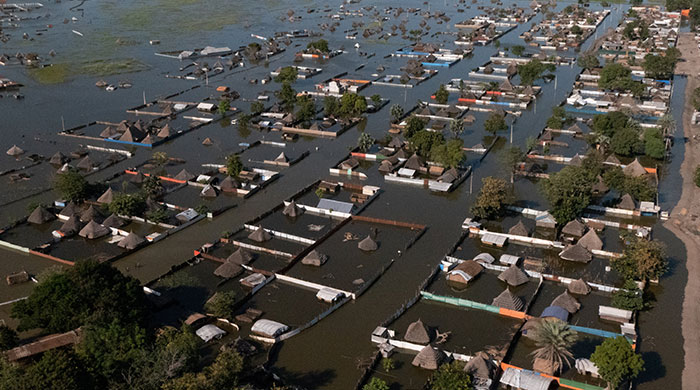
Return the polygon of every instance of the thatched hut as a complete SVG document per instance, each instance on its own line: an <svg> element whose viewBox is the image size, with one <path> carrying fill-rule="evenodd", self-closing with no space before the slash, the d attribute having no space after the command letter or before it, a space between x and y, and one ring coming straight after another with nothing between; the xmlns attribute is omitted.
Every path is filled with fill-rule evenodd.
<svg viewBox="0 0 700 390"><path fill-rule="evenodd" d="M108 227L115 228L119 228L125 225L127 223L117 215L113 213L105 219L102 224L103 226Z"/></svg>
<svg viewBox="0 0 700 390"><path fill-rule="evenodd" d="M90 239L94 239L102 237L111 234L111 230L99 224L93 220L91 220L79 231L79 236Z"/></svg>
<svg viewBox="0 0 700 390"><path fill-rule="evenodd" d="M405 162L404 167L408 169L419 170L425 166L425 164L422 159L415 153Z"/></svg>
<svg viewBox="0 0 700 390"><path fill-rule="evenodd" d="M521 311L524 307L524 302L519 297L512 294L507 287L504 291L494 298L491 304L495 306L510 310Z"/></svg>
<svg viewBox="0 0 700 390"><path fill-rule="evenodd" d="M235 263L226 261L221 265L214 270L214 274L217 276L228 279L235 277L243 272L243 268L239 265Z"/></svg>
<svg viewBox="0 0 700 390"><path fill-rule="evenodd" d="M461 284L467 284L476 277L483 271L483 267L475 261L471 260L468 260L463 262L458 265L448 273L447 278L450 282Z"/></svg>
<svg viewBox="0 0 700 390"><path fill-rule="evenodd" d="M222 180L219 186L222 191L227 192L233 192L237 190L238 189L242 188L242 184L237 180L231 176L227 176L224 180Z"/></svg>
<svg viewBox="0 0 700 390"><path fill-rule="evenodd" d="M581 305L576 299L567 292L569 291L565 291L555 298L552 302L550 306L557 306L562 308L572 314L575 313L580 309Z"/></svg>
<svg viewBox="0 0 700 390"><path fill-rule="evenodd" d="M476 378L485 379L491 379L493 376L497 368L492 359L487 353L483 351L479 351L468 361L464 367L464 371Z"/></svg>
<svg viewBox="0 0 700 390"><path fill-rule="evenodd" d="M65 235L65 236L69 236L78 233L83 227L77 215L72 215L69 219L65 221L61 227L59 228L59 232Z"/></svg>
<svg viewBox="0 0 700 390"><path fill-rule="evenodd" d="M641 164L637 158L636 157L634 161L623 168L623 173L626 175L634 177L639 177L647 174L648 173L644 167Z"/></svg>
<svg viewBox="0 0 700 390"><path fill-rule="evenodd" d="M99 223L103 222L103 218L104 218L102 214L97 208L92 205L90 205L87 209L80 213L80 220L85 223L86 223L93 220Z"/></svg>
<svg viewBox="0 0 700 390"><path fill-rule="evenodd" d="M16 157L24 153L24 150L20 148L16 145L13 145L11 148L6 151L6 154L13 157Z"/></svg>
<svg viewBox="0 0 700 390"><path fill-rule="evenodd" d="M185 169L183 168L174 178L174 179L184 181L190 181L196 178L196 176Z"/></svg>
<svg viewBox="0 0 700 390"><path fill-rule="evenodd" d="M565 260L584 263L589 263L592 259L592 254L585 248L579 244L573 245L568 245L564 250L559 253L559 257Z"/></svg>
<svg viewBox="0 0 700 390"><path fill-rule="evenodd" d="M53 165L62 165L67 162L68 162L68 159L64 154L59 151L58 151L50 158L49 163Z"/></svg>
<svg viewBox="0 0 700 390"><path fill-rule="evenodd" d="M591 287L582 279L578 279L574 281L573 281L568 285L567 289L570 293L580 295L588 295L591 291Z"/></svg>
<svg viewBox="0 0 700 390"><path fill-rule="evenodd" d="M442 351L427 344L416 356L412 361L412 365L418 367L425 369L432 370L437 370L441 364L445 361L446 357Z"/></svg>
<svg viewBox="0 0 700 390"><path fill-rule="evenodd" d="M626 193L621 198L619 202L616 207L621 209L630 210L634 210L637 208L637 204L635 200L630 194Z"/></svg>
<svg viewBox="0 0 700 390"><path fill-rule="evenodd" d="M269 232L266 231L262 226L258 226L258 228L250 234L248 235L248 239L258 242L264 242L268 241L272 239L272 237Z"/></svg>
<svg viewBox="0 0 700 390"><path fill-rule="evenodd" d="M55 215L42 206L38 206L32 212L27 219L27 222L34 224L43 224L50 221L57 219Z"/></svg>
<svg viewBox="0 0 700 390"><path fill-rule="evenodd" d="M590 229L580 240L579 238L578 244L590 251L596 250L600 250L603 248L603 244L602 240L598 236L594 229Z"/></svg>
<svg viewBox="0 0 700 390"><path fill-rule="evenodd" d="M82 160L78 162L76 166L78 169L87 170L92 170L95 166L94 162L91 160L89 156L85 156Z"/></svg>
<svg viewBox="0 0 700 390"><path fill-rule="evenodd" d="M97 202L103 204L108 204L112 202L114 198L114 193L111 187L110 186L97 200Z"/></svg>
<svg viewBox="0 0 700 390"><path fill-rule="evenodd" d="M518 286L528 282L529 278L527 274L520 268L514 264L500 274L499 274L498 278L511 286Z"/></svg>
<svg viewBox="0 0 700 390"><path fill-rule="evenodd" d="M287 163L290 161L284 152L281 152L274 160L275 162L280 163Z"/></svg>
<svg viewBox="0 0 700 390"><path fill-rule="evenodd" d="M420 319L412 323L408 326L404 336L404 340L412 343L421 344L426 344L430 343L431 339L430 333L428 329Z"/></svg>
<svg viewBox="0 0 700 390"><path fill-rule="evenodd" d="M131 232L127 236L120 240L117 244L120 247L128 250L132 250L136 248L145 242L145 240L136 234Z"/></svg>
<svg viewBox="0 0 700 390"><path fill-rule="evenodd" d="M282 210L283 215L293 218L295 218L303 214L304 212L303 208L298 207L295 201L291 201L289 204L284 207L283 212Z"/></svg>
<svg viewBox="0 0 700 390"><path fill-rule="evenodd" d="M302 259L301 263L307 265L315 266L319 267L327 261L328 257L327 255L320 253L316 250L312 250Z"/></svg>
<svg viewBox="0 0 700 390"><path fill-rule="evenodd" d="M208 184L200 191L200 196L207 198L214 198L218 196L219 192L215 187L209 184Z"/></svg>
<svg viewBox="0 0 700 390"><path fill-rule="evenodd" d="M530 229L524 224L522 220L521 219L518 223L509 229L508 234L513 235L525 236L529 236L530 234Z"/></svg>
<svg viewBox="0 0 700 390"><path fill-rule="evenodd" d="M578 220L574 219L566 224L562 230L562 234L578 238L582 237L586 229L586 225Z"/></svg>
<svg viewBox="0 0 700 390"><path fill-rule="evenodd" d="M226 262L230 262L235 263L240 265L244 265L250 263L254 259L254 255L248 251L242 248L240 248L227 257Z"/></svg>
<svg viewBox="0 0 700 390"><path fill-rule="evenodd" d="M378 244L373 238L368 235L367 237L358 243L358 248L363 251L367 252L374 251L378 249Z"/></svg>

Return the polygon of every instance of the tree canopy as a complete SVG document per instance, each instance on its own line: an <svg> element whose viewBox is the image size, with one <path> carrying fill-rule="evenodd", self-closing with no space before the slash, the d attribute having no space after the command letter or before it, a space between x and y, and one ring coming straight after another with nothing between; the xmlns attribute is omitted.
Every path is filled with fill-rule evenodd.
<svg viewBox="0 0 700 390"><path fill-rule="evenodd" d="M554 72L557 68L552 64L543 64L540 60L534 59L529 62L525 64L518 65L517 69L522 85L531 85L537 80L542 77L545 72Z"/></svg>
<svg viewBox="0 0 700 390"><path fill-rule="evenodd" d="M315 50L321 53L326 54L330 52L329 46L328 45L328 41L324 39L319 39L319 40L308 43L307 48L308 49Z"/></svg>
<svg viewBox="0 0 700 390"><path fill-rule="evenodd" d="M340 105L339 112L341 116L345 118L356 118L363 114L367 109L367 103L365 98L355 93L349 92L345 92L342 96L340 100Z"/></svg>
<svg viewBox="0 0 700 390"><path fill-rule="evenodd" d="M237 154L232 154L226 157L226 170L228 175L234 177L238 177L243 168L243 165L240 158Z"/></svg>
<svg viewBox="0 0 700 390"><path fill-rule="evenodd" d="M292 66L287 66L282 68L279 72L279 74L275 77L275 81L279 83L288 83L293 84L297 79L298 75L298 71L296 67Z"/></svg>
<svg viewBox="0 0 700 390"><path fill-rule="evenodd" d="M467 372L465 372L462 365L456 361L450 363L441 365L433 374L430 378L428 384L428 389L433 390L472 390L473 388L470 376Z"/></svg>
<svg viewBox="0 0 700 390"><path fill-rule="evenodd" d="M624 381L635 378L644 370L644 362L640 355L634 352L631 345L624 336L619 336L615 338L606 338L602 344L596 347L594 352L589 359L595 364L602 379L606 381L611 389L617 389Z"/></svg>
<svg viewBox="0 0 700 390"><path fill-rule="evenodd" d="M444 144L445 142L444 136L440 133L430 131L426 130L421 130L414 134L410 139L410 143L413 148L415 152L424 157L430 157L433 147Z"/></svg>
<svg viewBox="0 0 700 390"><path fill-rule="evenodd" d="M446 104L448 100L449 96L449 93L446 88L444 84L440 84L439 88L438 89L435 93L435 99L438 104Z"/></svg>
<svg viewBox="0 0 700 390"><path fill-rule="evenodd" d="M668 262L663 245L660 241L642 239L637 237L631 237L629 242L626 246L621 257L611 258L611 264L616 271L625 278L645 281L657 279L663 275L668 269Z"/></svg>
<svg viewBox="0 0 700 390"><path fill-rule="evenodd" d="M551 174L549 178L544 180L542 185L544 193L550 204L550 211L559 224L564 224L574 219L590 204L592 193L592 185L594 177L589 170L583 167L570 165L564 168L557 173Z"/></svg>
<svg viewBox="0 0 700 390"><path fill-rule="evenodd" d="M482 187L472 207L471 211L477 219L492 219L501 216L505 211L505 206L513 202L514 198L512 190L506 181L502 179L493 177L487 177L482 180Z"/></svg>
<svg viewBox="0 0 700 390"><path fill-rule="evenodd" d="M425 129L426 124L424 120L414 115L413 115L408 118L404 131L404 136L409 139L413 137L413 135L420 131Z"/></svg>
<svg viewBox="0 0 700 390"><path fill-rule="evenodd" d="M579 56L577 60L577 65L582 68L587 69L591 69L596 68L601 65L596 55L592 54L584 54L580 56Z"/></svg>
<svg viewBox="0 0 700 390"><path fill-rule="evenodd" d="M465 158L465 153L463 149L463 141L460 139L452 139L444 143L440 143L432 146L430 154L432 160L439 163L444 166L451 168L459 166Z"/></svg>
<svg viewBox="0 0 700 390"><path fill-rule="evenodd" d="M54 187L59 193L64 200L76 202L81 202L87 197L89 185L86 179L78 172L75 170L71 169L57 176L54 185Z"/></svg>
<svg viewBox="0 0 700 390"><path fill-rule="evenodd" d="M600 77L598 81L599 88L622 92L629 91L636 96L640 96L644 92L645 88L641 82L635 81L631 78L631 70L623 65L618 63L611 63L604 66L600 73Z"/></svg>
<svg viewBox="0 0 700 390"><path fill-rule="evenodd" d="M651 77L655 79L669 79L673 74L676 64L681 56L680 52L677 48L673 47L667 49L663 55L648 54L644 57L643 68L647 77Z"/></svg>
<svg viewBox="0 0 700 390"><path fill-rule="evenodd" d="M485 130L491 133L495 133L499 131L505 130L508 128L504 118L496 112L492 112L486 120L484 124Z"/></svg>

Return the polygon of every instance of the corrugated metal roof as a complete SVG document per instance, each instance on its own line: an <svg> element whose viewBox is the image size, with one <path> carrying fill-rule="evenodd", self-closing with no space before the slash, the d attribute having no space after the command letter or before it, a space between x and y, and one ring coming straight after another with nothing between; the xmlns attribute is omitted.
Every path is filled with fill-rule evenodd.
<svg viewBox="0 0 700 390"><path fill-rule="evenodd" d="M339 201L328 199L323 198L318 202L317 208L335 211L348 214L352 213L354 206L354 204L346 202Z"/></svg>

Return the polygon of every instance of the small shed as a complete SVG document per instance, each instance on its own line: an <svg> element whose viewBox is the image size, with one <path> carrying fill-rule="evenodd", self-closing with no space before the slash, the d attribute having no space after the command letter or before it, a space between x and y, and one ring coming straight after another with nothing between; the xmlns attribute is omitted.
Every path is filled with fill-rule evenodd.
<svg viewBox="0 0 700 390"><path fill-rule="evenodd" d="M495 306L510 310L521 311L525 306L523 301L519 297L512 294L507 287L504 291L494 298L491 304Z"/></svg>
<svg viewBox="0 0 700 390"><path fill-rule="evenodd" d="M477 262L472 260L466 260L458 265L448 273L447 278L449 281L460 284L467 284L476 277L483 271L483 267Z"/></svg>
<svg viewBox="0 0 700 390"><path fill-rule="evenodd" d="M489 264L494 263L495 259L492 255L486 252L483 252L474 257L474 261L481 262L483 262Z"/></svg>
<svg viewBox="0 0 700 390"><path fill-rule="evenodd" d="M500 280L505 282L511 286L518 286L528 282L529 278L527 274L520 268L516 265L512 265L498 276Z"/></svg>
<svg viewBox="0 0 700 390"><path fill-rule="evenodd" d="M440 349L434 348L430 345L426 345L415 357L412 362L412 365L421 368L429 370L437 370L441 364L445 361L446 357L444 353Z"/></svg>
<svg viewBox="0 0 700 390"><path fill-rule="evenodd" d="M481 241L483 243L487 245L498 247L502 247L506 244L507 240L507 236L491 233L487 233L482 236Z"/></svg>
<svg viewBox="0 0 700 390"><path fill-rule="evenodd" d="M563 250L559 253L559 257L565 260L576 262L585 263L589 263L592 259L592 254L586 248L579 244L569 245Z"/></svg>
<svg viewBox="0 0 700 390"><path fill-rule="evenodd" d="M272 239L272 237L269 232L266 231L262 226L258 226L258 228L250 234L248 235L248 239L255 241L260 243L268 241Z"/></svg>
<svg viewBox="0 0 700 390"><path fill-rule="evenodd" d="M312 250L302 259L301 263L305 265L317 266L318 267L322 266L327 261L328 257L327 255L320 253L316 250Z"/></svg>
<svg viewBox="0 0 700 390"><path fill-rule="evenodd" d="M255 322L251 328L251 331L254 333L265 337L274 338L287 331L289 328L288 326L278 322L266 319L262 319Z"/></svg>
<svg viewBox="0 0 700 390"><path fill-rule="evenodd" d="M378 244L372 237L368 235L367 237L358 243L358 248L362 250L362 251L369 252L377 250L379 245Z"/></svg>
<svg viewBox="0 0 700 390"><path fill-rule="evenodd" d="M421 344L427 344L431 342L431 337L428 329L420 319L408 325L405 333L404 340L412 343Z"/></svg>
<svg viewBox="0 0 700 390"><path fill-rule="evenodd" d="M338 290L326 287L319 289L316 295L316 298L324 302L333 303L345 297L344 293Z"/></svg>
<svg viewBox="0 0 700 390"><path fill-rule="evenodd" d="M504 254L500 256L499 261L501 263L511 265L517 265L521 257L507 254Z"/></svg>

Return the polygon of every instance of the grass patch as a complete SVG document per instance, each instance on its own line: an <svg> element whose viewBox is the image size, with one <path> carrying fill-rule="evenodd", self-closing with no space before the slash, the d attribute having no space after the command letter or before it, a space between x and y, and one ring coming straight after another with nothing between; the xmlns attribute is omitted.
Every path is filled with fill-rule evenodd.
<svg viewBox="0 0 700 390"><path fill-rule="evenodd" d="M58 84L66 82L71 74L69 64L52 64L54 65L38 68L30 68L28 72L29 76L41 84Z"/></svg>
<svg viewBox="0 0 700 390"><path fill-rule="evenodd" d="M149 66L133 58L128 59L112 60L95 60L81 64L77 72L81 74L85 74L93 76L107 76L128 73L144 71L149 69Z"/></svg>

